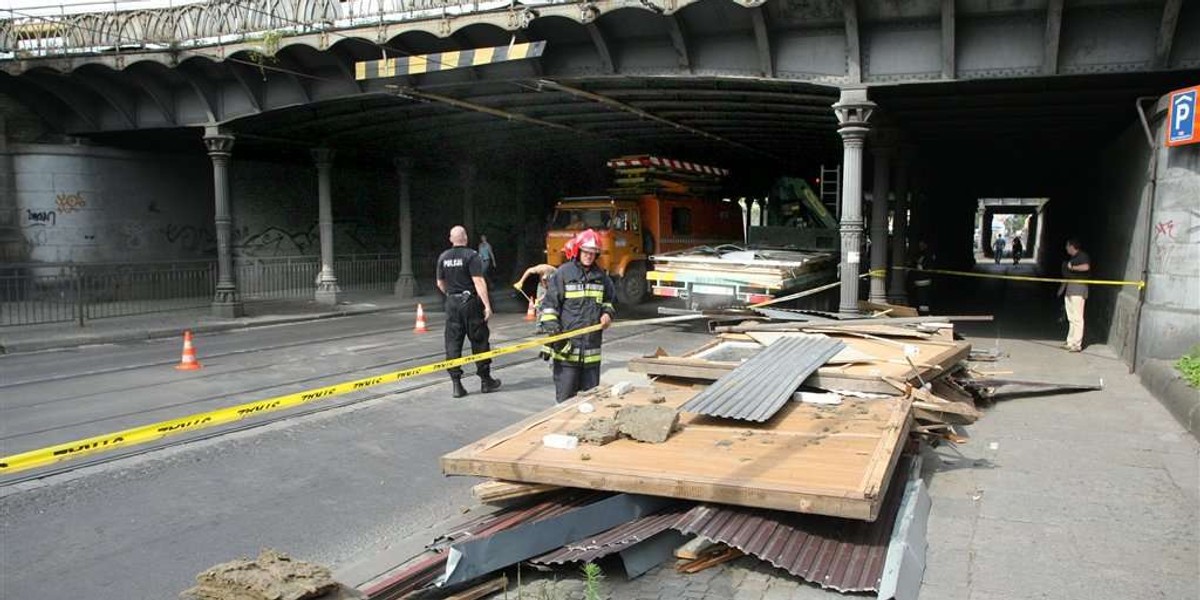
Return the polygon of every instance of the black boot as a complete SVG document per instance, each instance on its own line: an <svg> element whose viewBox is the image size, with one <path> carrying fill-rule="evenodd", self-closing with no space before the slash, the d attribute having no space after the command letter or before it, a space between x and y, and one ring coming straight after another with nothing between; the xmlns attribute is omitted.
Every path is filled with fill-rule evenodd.
<svg viewBox="0 0 1200 600"><path fill-rule="evenodd" d="M452 396L455 398L460 398L469 394L461 382L461 377L452 377Z"/></svg>
<svg viewBox="0 0 1200 600"><path fill-rule="evenodd" d="M498 390L501 386L501 382L499 379L493 378L488 374L480 374L481 382L481 392L486 394Z"/></svg>

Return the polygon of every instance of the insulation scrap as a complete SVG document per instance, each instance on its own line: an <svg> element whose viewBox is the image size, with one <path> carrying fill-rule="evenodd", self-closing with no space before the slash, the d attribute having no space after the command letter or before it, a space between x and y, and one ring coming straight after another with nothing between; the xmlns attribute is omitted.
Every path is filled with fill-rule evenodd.
<svg viewBox="0 0 1200 600"><path fill-rule="evenodd" d="M592 417L579 428L568 433L576 437L584 444L603 445L616 440L619 435L617 423L612 417Z"/></svg>
<svg viewBox="0 0 1200 600"><path fill-rule="evenodd" d="M288 556L271 549L263 549L255 560L244 558L217 565L196 576L197 585L181 593L181 599L188 600L346 600L365 598L360 594L342 587L332 577L331 570L315 564L294 560Z"/></svg>
<svg viewBox="0 0 1200 600"><path fill-rule="evenodd" d="M656 443L665 442L673 431L679 428L679 413L676 409L662 405L639 405L622 407L617 413L616 421L619 432L641 442Z"/></svg>

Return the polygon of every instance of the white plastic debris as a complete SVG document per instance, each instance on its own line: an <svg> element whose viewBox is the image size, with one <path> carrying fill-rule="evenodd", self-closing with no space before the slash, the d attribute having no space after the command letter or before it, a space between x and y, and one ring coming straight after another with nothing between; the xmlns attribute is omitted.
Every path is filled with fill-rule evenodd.
<svg viewBox="0 0 1200 600"><path fill-rule="evenodd" d="M595 411L595 407L593 404L586 402L579 404L577 408L580 413L587 414L591 413Z"/></svg>
<svg viewBox="0 0 1200 600"><path fill-rule="evenodd" d="M835 393L829 393L807 392L802 391L798 393L800 401L805 403L817 405L840 405L842 402L842 397Z"/></svg>
<svg viewBox="0 0 1200 600"><path fill-rule="evenodd" d="M992 450L998 450L999 446L999 442L991 442L989 445L989 449Z"/></svg>
<svg viewBox="0 0 1200 600"><path fill-rule="evenodd" d="M920 355L920 349L918 346L911 344L904 344L904 352L907 357L916 357Z"/></svg>
<svg viewBox="0 0 1200 600"><path fill-rule="evenodd" d="M614 398L618 398L630 391L633 387L633 383L628 381L622 381L612 386L611 391L611 396Z"/></svg>
<svg viewBox="0 0 1200 600"><path fill-rule="evenodd" d="M575 449L578 445L578 438L574 436L563 434L548 434L543 436L543 445L550 448L565 449Z"/></svg>

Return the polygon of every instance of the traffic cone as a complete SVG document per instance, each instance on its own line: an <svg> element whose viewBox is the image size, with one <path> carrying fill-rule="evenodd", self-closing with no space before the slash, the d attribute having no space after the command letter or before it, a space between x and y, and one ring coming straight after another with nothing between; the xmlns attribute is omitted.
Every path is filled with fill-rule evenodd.
<svg viewBox="0 0 1200 600"><path fill-rule="evenodd" d="M528 305L527 312L524 318L525 321L532 321L536 320L536 316L535 305L531 298Z"/></svg>
<svg viewBox="0 0 1200 600"><path fill-rule="evenodd" d="M185 330L181 363L175 367L178 370L197 370L203 368L197 359L193 343L193 333L189 330Z"/></svg>
<svg viewBox="0 0 1200 600"><path fill-rule="evenodd" d="M417 307L416 324L415 322L414 333L424 333L428 331L422 304L419 303Z"/></svg>

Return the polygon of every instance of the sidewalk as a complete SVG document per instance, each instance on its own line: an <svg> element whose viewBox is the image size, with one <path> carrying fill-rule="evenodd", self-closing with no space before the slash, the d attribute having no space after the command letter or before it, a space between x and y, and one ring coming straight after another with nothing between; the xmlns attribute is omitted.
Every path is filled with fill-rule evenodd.
<svg viewBox="0 0 1200 600"><path fill-rule="evenodd" d="M436 294L404 299L387 292L347 292L337 306L320 305L310 298L249 301L245 303L245 316L233 319L216 318L207 307L92 320L82 327L73 322L53 323L0 328L0 355L75 347L83 345L112 343L180 336L183 330L189 329L196 333L209 333L251 327L283 324L395 310L415 310L417 304L422 303L427 312L440 312L442 304L441 296Z"/></svg>

